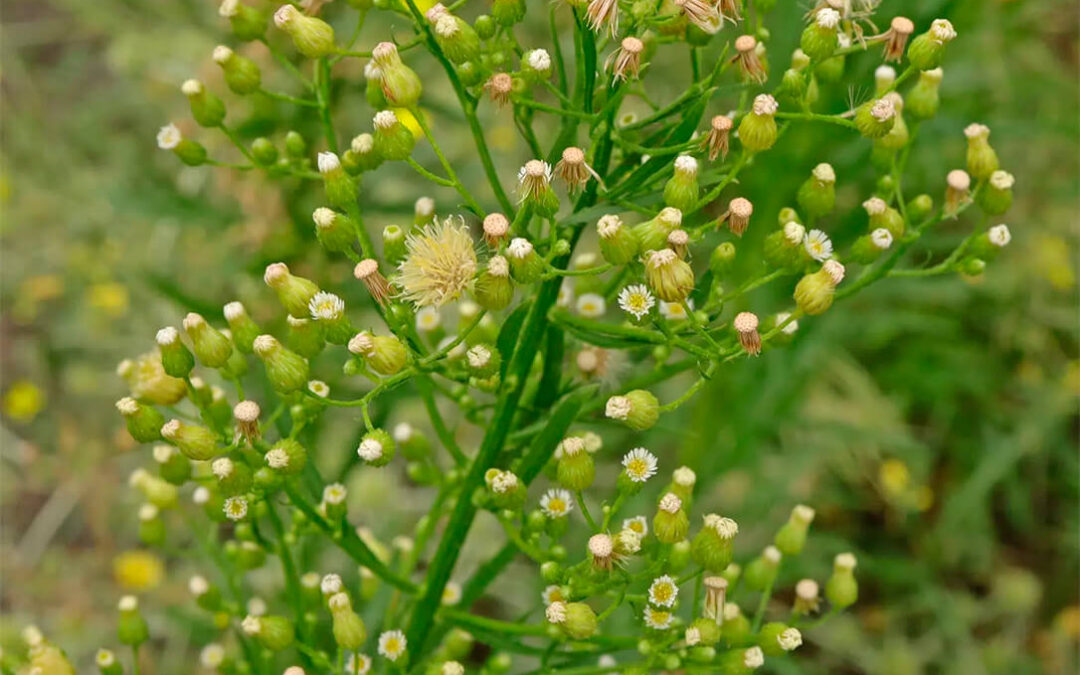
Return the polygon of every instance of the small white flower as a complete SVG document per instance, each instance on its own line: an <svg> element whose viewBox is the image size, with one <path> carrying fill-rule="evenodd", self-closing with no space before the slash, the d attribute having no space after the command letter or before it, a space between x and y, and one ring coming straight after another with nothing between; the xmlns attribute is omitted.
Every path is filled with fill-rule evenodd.
<svg viewBox="0 0 1080 675"><path fill-rule="evenodd" d="M560 286L556 301L556 306L563 308L569 307L572 304L574 296L574 291L573 286L569 279L565 279Z"/></svg>
<svg viewBox="0 0 1080 675"><path fill-rule="evenodd" d="M664 495L658 504L658 508L666 513L675 514L682 508L682 501L676 494L668 492Z"/></svg>
<svg viewBox="0 0 1080 675"><path fill-rule="evenodd" d="M323 291L320 291L313 296L309 302L309 311L313 319L318 320L331 321L340 319L343 315L345 308L345 304L343 300L335 294Z"/></svg>
<svg viewBox="0 0 1080 675"><path fill-rule="evenodd" d="M782 326L781 331L782 332L788 335L794 334L798 329L798 320L793 320L785 324L791 315L789 312L780 312L775 315L774 321L776 326Z"/></svg>
<svg viewBox="0 0 1080 675"><path fill-rule="evenodd" d="M549 604L545 610L545 616L548 622L555 624L560 624L566 621L567 615L567 609L565 603L561 601L556 601Z"/></svg>
<svg viewBox="0 0 1080 675"><path fill-rule="evenodd" d="M227 457L221 457L213 461L211 465L211 471L218 479L223 480L232 475L235 468L233 461Z"/></svg>
<svg viewBox="0 0 1080 675"><path fill-rule="evenodd" d="M159 148L165 150L172 150L176 148L182 140L182 135L178 127L174 124L170 123L160 129L157 135L157 143Z"/></svg>
<svg viewBox="0 0 1080 675"><path fill-rule="evenodd" d="M367 675L370 671L372 664L372 660L370 656L360 653L353 653L347 658L345 672L357 675Z"/></svg>
<svg viewBox="0 0 1080 675"><path fill-rule="evenodd" d="M583 441L586 451L591 454L598 452L603 446L603 440L599 435L591 431L586 431L581 437Z"/></svg>
<svg viewBox="0 0 1080 675"><path fill-rule="evenodd" d="M239 6L239 0L223 0L219 6L219 16L226 18L231 18L237 14Z"/></svg>
<svg viewBox="0 0 1080 675"><path fill-rule="evenodd" d="M806 235L806 231L804 226L794 221L789 221L783 228L785 238L793 245L797 245L802 244Z"/></svg>
<svg viewBox="0 0 1080 675"><path fill-rule="evenodd" d="M483 345L476 345L467 350L466 357L469 365L474 368L484 368L489 364L492 356L490 349Z"/></svg>
<svg viewBox="0 0 1080 675"><path fill-rule="evenodd" d="M519 484L519 480L514 473L507 471L501 471L491 480L491 487L494 493L504 494L517 488Z"/></svg>
<svg viewBox="0 0 1080 675"><path fill-rule="evenodd" d="M746 668L755 669L761 667L764 662L764 654L760 647L752 647L745 650L743 662Z"/></svg>
<svg viewBox="0 0 1080 675"><path fill-rule="evenodd" d="M824 183L835 183L836 179L834 168L829 163L818 163L812 171L813 177L818 181Z"/></svg>
<svg viewBox="0 0 1080 675"><path fill-rule="evenodd" d="M336 170L340 168L340 161L337 155L332 152L320 152L317 156L317 165L320 173L328 173Z"/></svg>
<svg viewBox="0 0 1080 675"><path fill-rule="evenodd" d="M234 521L239 521L246 517L248 509L248 505L246 499L240 496L234 496L226 499L223 505L223 511L227 518Z"/></svg>
<svg viewBox="0 0 1080 675"><path fill-rule="evenodd" d="M329 386L324 382L320 380L310 380L308 383L308 390L312 393L321 398L325 398L330 394Z"/></svg>
<svg viewBox="0 0 1080 675"><path fill-rule="evenodd" d="M756 96L753 102L752 108L754 115L772 115L776 113L778 109L778 103L770 94L761 94Z"/></svg>
<svg viewBox="0 0 1080 675"><path fill-rule="evenodd" d="M886 96L874 102L870 110L870 114L879 122L884 122L894 117L895 113L895 106L892 98Z"/></svg>
<svg viewBox="0 0 1080 675"><path fill-rule="evenodd" d="M801 632L795 628L789 628L781 632L777 639L779 646L785 651L792 651L802 645L802 639Z"/></svg>
<svg viewBox="0 0 1080 675"><path fill-rule="evenodd" d="M626 420L632 408L631 402L627 397L615 395L610 397L606 403L605 410L606 417L618 420Z"/></svg>
<svg viewBox="0 0 1080 675"><path fill-rule="evenodd" d="M204 486L200 486L192 493L192 501L197 505L202 505L207 504L211 496L209 489Z"/></svg>
<svg viewBox="0 0 1080 675"><path fill-rule="evenodd" d="M723 539L731 539L735 537L738 532L738 526L735 520L726 517L722 517L716 514L707 514L704 518L705 527L711 529Z"/></svg>
<svg viewBox="0 0 1080 675"><path fill-rule="evenodd" d="M357 452L358 456L366 461L371 462L377 461L383 456L384 450L382 443L375 438L364 438L358 446Z"/></svg>
<svg viewBox="0 0 1080 675"><path fill-rule="evenodd" d="M262 626L260 618L249 614L241 621L241 628L244 633L249 636L257 636L261 631Z"/></svg>
<svg viewBox="0 0 1080 675"><path fill-rule="evenodd" d="M636 516L624 520L622 524L622 529L629 530L642 537L646 536L649 530L647 518L643 516Z"/></svg>
<svg viewBox="0 0 1080 675"><path fill-rule="evenodd" d="M333 483L325 487L323 493L322 498L325 503L334 505L343 503L347 497L347 489L342 483Z"/></svg>
<svg viewBox="0 0 1080 675"><path fill-rule="evenodd" d="M661 316L670 321L679 321L687 318L686 308L680 303L671 303L661 300L659 309ZM687 303L693 310L693 301L687 298Z"/></svg>
<svg viewBox="0 0 1080 675"><path fill-rule="evenodd" d="M441 604L448 606L456 605L460 601L462 594L461 585L453 581L448 581L444 587L441 600Z"/></svg>
<svg viewBox="0 0 1080 675"><path fill-rule="evenodd" d="M341 577L336 574L331 573L326 575L321 579L320 588L322 594L329 596L333 596L341 592L343 588L343 583Z"/></svg>
<svg viewBox="0 0 1080 675"><path fill-rule="evenodd" d="M701 637L700 630L695 627L688 627L684 634L684 640L687 646L696 646L700 641Z"/></svg>
<svg viewBox="0 0 1080 675"><path fill-rule="evenodd" d="M893 240L892 234L886 228L877 228L870 234L871 241L875 247L881 250L885 250L891 247Z"/></svg>
<svg viewBox="0 0 1080 675"><path fill-rule="evenodd" d="M208 669L215 669L223 663L226 653L225 649L222 645L215 643L210 643L201 650L199 659L202 666Z"/></svg>
<svg viewBox="0 0 1080 675"><path fill-rule="evenodd" d="M644 621L647 627L656 630L665 630L670 627L673 619L672 611L649 606L644 609Z"/></svg>
<svg viewBox="0 0 1080 675"><path fill-rule="evenodd" d="M955 38L957 34L951 22L945 19L938 19L933 21L929 32L936 41L944 43L950 41Z"/></svg>
<svg viewBox="0 0 1080 675"><path fill-rule="evenodd" d="M674 168L676 172L694 175L697 173L698 167L697 159L689 155L679 155L674 162Z"/></svg>
<svg viewBox="0 0 1080 675"><path fill-rule="evenodd" d="M693 488L696 483L696 473L690 468L686 466L682 466L673 471L673 482L682 487L689 488Z"/></svg>
<svg viewBox="0 0 1080 675"><path fill-rule="evenodd" d="M989 179L989 182L992 187L998 190L1009 190L1014 186L1015 180L1013 175L1003 170L997 170L992 173Z"/></svg>
<svg viewBox="0 0 1080 675"><path fill-rule="evenodd" d="M624 456L622 463L625 469L627 476L634 482L643 483L656 474L657 470L657 458L645 448L640 447L633 449Z"/></svg>
<svg viewBox="0 0 1080 675"><path fill-rule="evenodd" d="M526 60L529 67L534 70L543 72L549 70L552 65L551 57L547 51L541 48L529 51Z"/></svg>
<svg viewBox="0 0 1080 675"><path fill-rule="evenodd" d="M417 310L415 322L417 330L421 332L428 332L433 331L441 326L441 314L439 310L436 306L426 306Z"/></svg>
<svg viewBox="0 0 1080 675"><path fill-rule="evenodd" d="M641 284L624 287L620 292L618 296L618 301L619 307L639 320L650 312L655 305L655 299L647 287Z"/></svg>
<svg viewBox="0 0 1080 675"><path fill-rule="evenodd" d="M403 632L399 630L384 631L379 637L378 642L378 653L391 661L396 661L406 652L407 643L406 638Z"/></svg>
<svg viewBox="0 0 1080 675"><path fill-rule="evenodd" d="M558 585L549 585L543 589L541 596L542 602L547 606L557 602L562 601L562 588Z"/></svg>
<svg viewBox="0 0 1080 675"><path fill-rule="evenodd" d="M675 603L678 596L679 590L674 579L668 575L664 575L653 580L649 588L648 593L649 602L655 605L663 607L672 607Z"/></svg>
<svg viewBox="0 0 1080 675"><path fill-rule="evenodd" d="M604 315L606 308L606 304L605 299L601 295L594 293L588 293L582 295L577 299L576 304L577 312L582 316L588 318L598 318Z"/></svg>
<svg viewBox="0 0 1080 675"><path fill-rule="evenodd" d="M196 597L202 596L209 591L209 583L205 578L199 575L194 575L189 579L188 586L189 592Z"/></svg>
<svg viewBox="0 0 1080 675"><path fill-rule="evenodd" d="M997 247L1005 247L1011 242L1011 234L1007 225L1003 224L993 226L989 229L987 234L990 242Z"/></svg>
<svg viewBox="0 0 1080 675"><path fill-rule="evenodd" d="M805 250L814 259L818 261L824 261L832 258L833 248L832 243L828 236L822 231L818 229L812 229L806 236L804 243Z"/></svg>
<svg viewBox="0 0 1080 675"><path fill-rule="evenodd" d="M617 234L624 225L621 219L618 215L610 214L601 217L597 222L597 231L599 236L604 239L609 239Z"/></svg>
<svg viewBox="0 0 1080 675"><path fill-rule="evenodd" d="M543 512L550 518L559 518L567 516L573 509L574 504L570 492L564 489L550 489L540 498L540 505Z"/></svg>
<svg viewBox="0 0 1080 675"><path fill-rule="evenodd" d="M395 113L391 110L383 110L376 113L373 119L373 126L378 129L389 129L398 123L398 119Z"/></svg>

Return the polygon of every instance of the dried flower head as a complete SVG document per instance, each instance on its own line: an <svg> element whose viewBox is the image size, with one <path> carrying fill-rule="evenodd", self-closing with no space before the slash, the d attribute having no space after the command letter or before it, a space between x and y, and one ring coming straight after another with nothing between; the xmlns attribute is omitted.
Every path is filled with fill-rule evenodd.
<svg viewBox="0 0 1080 675"><path fill-rule="evenodd" d="M638 79L641 67L641 56L644 50L644 44L638 37L628 36L622 40L618 49L609 55L605 63L605 69L611 72L612 77L617 80Z"/></svg>
<svg viewBox="0 0 1080 675"><path fill-rule="evenodd" d="M737 64L741 74L745 79L759 83L763 83L767 77L767 73L757 54L758 41L751 35L741 35L735 40L734 44L737 54L732 58L732 62Z"/></svg>
<svg viewBox="0 0 1080 675"><path fill-rule="evenodd" d="M729 148L729 141L730 133L733 127L733 122L731 118L723 115L716 115L711 119L709 132L704 136L704 145L708 151L708 157L710 161L715 161L717 157L726 158Z"/></svg>
<svg viewBox="0 0 1080 675"><path fill-rule="evenodd" d="M495 73L486 81L483 87L492 101L501 106L509 103L513 90L513 77L507 73Z"/></svg>
<svg viewBox="0 0 1080 675"><path fill-rule="evenodd" d="M590 176L600 181L600 176L585 162L585 152L580 148L571 145L563 150L560 161L556 163L554 174L566 183L568 191L572 193L583 188L587 182Z"/></svg>

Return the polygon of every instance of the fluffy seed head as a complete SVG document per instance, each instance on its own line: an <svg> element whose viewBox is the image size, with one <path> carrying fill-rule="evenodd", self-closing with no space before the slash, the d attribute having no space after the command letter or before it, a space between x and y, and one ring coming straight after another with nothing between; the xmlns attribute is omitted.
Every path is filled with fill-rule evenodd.
<svg viewBox="0 0 1080 675"><path fill-rule="evenodd" d="M611 536L603 533L592 535L588 541L588 549L591 555L596 558L607 558L611 556L614 549L614 543Z"/></svg>
<svg viewBox="0 0 1080 675"><path fill-rule="evenodd" d="M467 227L462 219L447 218L440 223L425 226L417 233L408 235L405 242L409 253L399 266L396 284L401 289L403 297L418 307L429 306L440 306L460 296L472 281L477 271L477 259L472 240Z"/></svg>
<svg viewBox="0 0 1080 675"><path fill-rule="evenodd" d="M509 230L509 222L506 216L500 213L490 213L483 219L483 230L486 237L490 240L494 239L496 240L506 236Z"/></svg>

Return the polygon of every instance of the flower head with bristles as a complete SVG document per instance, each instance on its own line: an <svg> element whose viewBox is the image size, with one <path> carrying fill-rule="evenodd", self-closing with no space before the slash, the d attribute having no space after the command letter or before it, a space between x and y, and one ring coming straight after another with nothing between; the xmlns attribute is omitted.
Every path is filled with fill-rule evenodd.
<svg viewBox="0 0 1080 675"><path fill-rule="evenodd" d="M399 266L394 284L401 289L402 297L418 307L442 305L461 296L472 281L477 271L477 259L472 240L467 227L461 219L448 218L440 223L425 226L416 233L409 235L406 240L408 254Z"/></svg>

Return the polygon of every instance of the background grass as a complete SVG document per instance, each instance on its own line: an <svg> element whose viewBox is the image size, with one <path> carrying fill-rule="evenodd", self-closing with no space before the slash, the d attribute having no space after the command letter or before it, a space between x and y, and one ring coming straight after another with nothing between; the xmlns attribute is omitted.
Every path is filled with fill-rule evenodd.
<svg viewBox="0 0 1080 675"><path fill-rule="evenodd" d="M1080 620L1078 601L1077 331L1076 248L1078 232L1077 5L1069 1L885 0L882 16L903 12L924 27L933 17L949 17L961 35L949 48L940 116L921 127L905 188L940 195L945 171L963 165L963 125L987 123L1003 166L1017 176L1016 204L1006 218L1015 240L984 277L888 281L804 325L792 346L726 368L680 417L666 418L648 441L666 464L691 463L710 484L703 499L744 522L739 549L747 555L766 543L793 503L804 500L820 509L811 540L816 552L784 574L826 576L831 553L849 549L859 554L862 596L856 611L813 633L802 658L769 663L782 673L1075 673ZM265 262L283 258L325 281L343 281L349 270L314 251L307 217L319 196L213 168L186 169L154 146L153 135L163 122L187 117L178 83L195 74L222 90L209 50L225 37L212 2L16 0L4 6L2 92L0 390L3 396L0 643L11 650L20 627L34 621L86 668L95 648L112 642L116 555L138 547L125 476L146 458L136 454L111 403L125 392L113 371L118 360L151 348L153 331L194 309L216 317L224 300L240 297L261 317L273 316L259 277ZM829 232L843 242L861 227L858 205L871 188L867 145L843 131L802 126L756 163L741 185L767 224L817 162L830 160L839 174L838 213ZM173 628L192 562L177 554L149 602L158 656L185 654L194 635ZM410 174L390 172L373 192L377 226L403 220L419 190ZM313 126L281 108L243 109L248 137ZM506 118L492 118L487 126L507 178L524 157ZM358 92L343 91L336 122L342 130L365 128L371 113ZM771 22L774 77L797 40L799 26ZM447 98L442 74L422 61L428 104L437 116ZM427 504L419 491L402 513L368 523L390 536ZM465 140L446 144L474 186L483 181ZM933 251L948 251L970 224L943 225L929 241ZM355 428L326 428L323 446L348 451ZM791 287L759 290L750 303L778 307ZM848 73L869 82L876 55L850 59ZM370 498L407 488L399 477L366 488ZM534 589L505 584L500 594L511 607ZM152 673L191 672L162 657ZM767 229L752 227L744 245L750 251ZM356 83L360 63L339 67ZM201 135L212 151L223 151L220 141ZM435 189L440 205L452 205L451 195ZM606 428L609 448L625 441ZM462 132L449 115L445 134ZM374 512L360 503L361 523Z"/></svg>

